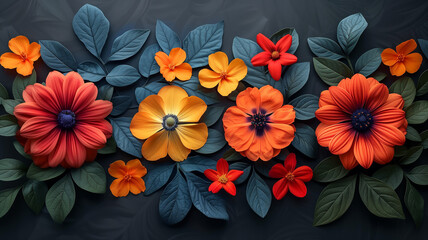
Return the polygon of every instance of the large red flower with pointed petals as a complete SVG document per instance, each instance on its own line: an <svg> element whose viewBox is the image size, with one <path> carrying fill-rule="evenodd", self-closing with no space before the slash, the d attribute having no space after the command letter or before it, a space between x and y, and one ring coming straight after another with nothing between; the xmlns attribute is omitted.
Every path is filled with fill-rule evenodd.
<svg viewBox="0 0 428 240"><path fill-rule="evenodd" d="M264 66L268 65L269 72L273 79L277 81L281 78L282 66L291 65L297 62L297 58L294 54L287 53L292 43L292 36L289 34L283 36L275 45L271 40L262 34L260 32L257 36L257 42L264 51L256 55L251 59L251 63L255 66Z"/></svg>
<svg viewBox="0 0 428 240"><path fill-rule="evenodd" d="M213 181L208 190L213 193L219 192L222 188L230 194L234 196L236 195L236 188L233 182L239 178L243 173L243 171L237 170L229 170L229 164L225 159L221 158L217 163L217 171L212 169L208 169L204 171L205 176L210 180Z"/></svg>
<svg viewBox="0 0 428 240"><path fill-rule="evenodd" d="M290 153L285 160L283 165L279 163L273 166L268 175L273 178L280 178L280 180L273 185L273 191L274 197L278 200L282 199L286 194L289 191L297 197L304 197L307 193L307 189L305 183L311 180L313 175L313 172L311 168L307 166L303 166L296 168L296 157L294 153Z"/></svg>
<svg viewBox="0 0 428 240"><path fill-rule="evenodd" d="M86 161L94 161L98 150L103 147L112 134L112 126L104 118L108 116L112 110L112 102L97 99L97 87L92 83L85 83L80 75L75 72L70 72L65 76L59 72L53 70L46 79L46 86L38 83L28 86L23 92L23 98L25 102L15 106L14 114L21 127L17 135L26 153L31 155L35 164L40 167L55 167L59 165L68 168L78 168Z"/></svg>

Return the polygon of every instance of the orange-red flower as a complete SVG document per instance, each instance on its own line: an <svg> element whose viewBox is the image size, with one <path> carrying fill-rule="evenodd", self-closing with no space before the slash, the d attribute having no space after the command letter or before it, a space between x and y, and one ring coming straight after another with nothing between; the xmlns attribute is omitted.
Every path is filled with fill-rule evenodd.
<svg viewBox="0 0 428 240"><path fill-rule="evenodd" d="M12 38L9 42L9 47L12 52L8 52L1 55L0 59L0 63L4 68L11 69L15 69L16 67L18 73L24 76L28 76L28 75L32 74L33 68L33 64L40 56L40 46L38 43L34 42L30 44L28 38L24 36L19 36Z"/></svg>
<svg viewBox="0 0 428 240"><path fill-rule="evenodd" d="M257 42L264 51L256 55L251 59L251 63L255 66L263 66L268 65L268 69L270 74L274 80L278 81L281 77L282 70L282 66L291 65L297 62L297 58L294 54L286 53L289 49L292 43L292 36L289 34L283 36L275 45L271 40L262 34L260 32L257 36Z"/></svg>
<svg viewBox="0 0 428 240"><path fill-rule="evenodd" d="M280 180L273 185L273 191L274 197L278 200L282 199L286 194L289 190L294 195L301 198L306 196L307 190L305 183L311 180L313 175L313 172L311 168L307 166L303 166L296 168L296 157L294 153L290 153L285 160L283 164L278 163L272 167L268 175L273 178L280 178Z"/></svg>
<svg viewBox="0 0 428 240"><path fill-rule="evenodd" d="M182 81L186 81L190 79L192 75L192 66L188 63L184 63L186 57L186 53L183 49L179 48L174 48L170 51L169 56L165 53L160 51L156 53L155 58L156 62L160 67L160 73L162 74L166 81L170 82L177 78Z"/></svg>
<svg viewBox="0 0 428 240"><path fill-rule="evenodd" d="M224 159L222 158L218 160L216 168L218 170L208 169L204 171L205 176L210 180L213 181L208 190L213 193L219 192L222 188L230 194L234 196L236 195L236 188L233 182L239 178L243 173L243 171L237 170L229 170L229 163Z"/></svg>
<svg viewBox="0 0 428 240"><path fill-rule="evenodd" d="M147 174L147 170L141 163L139 159L135 159L127 162L126 164L121 160L116 161L111 164L108 170L109 174L116 179L111 183L110 188L112 194L116 197L122 197L126 196L131 192L135 195L145 191L145 181L141 178Z"/></svg>
<svg viewBox="0 0 428 240"><path fill-rule="evenodd" d="M253 161L260 159L267 161L278 155L281 150L289 145L294 138L295 128L293 124L295 117L295 111L291 105L283 105L283 96L281 92L269 85L259 88L249 88L239 93L236 99L237 106L233 106L227 109L223 117L223 123L225 134L225 138L231 147L244 156Z"/></svg>
<svg viewBox="0 0 428 240"><path fill-rule="evenodd" d="M328 147L331 153L339 156L343 166L347 169L351 169L358 165L368 169L374 161L380 164L385 164L392 160L394 153L394 146L404 144L407 125L407 121L403 110L404 102L402 96L394 93L390 95L387 87L372 78L366 78L360 74L355 74L352 78L343 79L337 86L333 86L321 93L319 104L319 109L315 112L316 116L321 122L316 131L317 138L320 145L324 147Z"/></svg>
<svg viewBox="0 0 428 240"><path fill-rule="evenodd" d="M112 110L112 102L97 99L97 87L92 83L85 83L80 75L75 72L70 72L66 76L53 70L46 79L46 86L38 83L28 86L23 92L24 103L17 105L14 110L14 115L18 119L18 123L21 127L18 133L26 153L31 155L35 164L40 167L55 167L59 165L68 168L78 168L86 161L93 161L97 154L97 150L103 147L112 134L112 126L104 118L108 116Z"/></svg>
<svg viewBox="0 0 428 240"><path fill-rule="evenodd" d="M398 76L402 76L406 71L411 74L418 71L422 62L422 58L421 54L417 53L410 53L416 49L417 45L416 41L412 39L404 42L400 44L396 47L396 51L390 48L384 50L381 55L382 61L385 65L390 67L390 71L392 75Z"/></svg>

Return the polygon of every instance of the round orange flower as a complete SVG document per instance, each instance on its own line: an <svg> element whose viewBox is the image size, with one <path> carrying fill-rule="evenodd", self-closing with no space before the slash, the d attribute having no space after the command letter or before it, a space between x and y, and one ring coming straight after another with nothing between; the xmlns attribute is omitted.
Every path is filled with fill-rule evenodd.
<svg viewBox="0 0 428 240"><path fill-rule="evenodd" d="M406 71L412 74L418 71L422 62L422 58L421 54L417 53L410 53L416 49L417 45L416 41L412 39L404 42L400 44L396 47L396 51L390 48L384 50L381 55L382 61L385 65L390 67L390 71L392 75L398 76L402 76Z"/></svg>
<svg viewBox="0 0 428 240"><path fill-rule="evenodd" d="M24 76L28 76L28 75L32 74L33 68L33 64L40 56L40 46L38 43L34 42L30 44L28 38L24 36L17 36L19 37L12 38L9 42L9 47L12 52L8 52L1 55L0 59L0 63L4 68L9 69L15 69L16 67L18 73Z"/></svg>
<svg viewBox="0 0 428 240"><path fill-rule="evenodd" d="M142 146L142 154L147 160L154 161L169 155L174 161L182 161L186 159L191 150L195 150L200 148L206 143L208 135L208 131L206 123L197 123L206 110L207 106L202 99L195 96L188 96L185 90L177 86L165 86L159 91L157 95L150 95L139 104L139 112L135 114L130 125L130 131L137 139L147 139Z"/></svg>
<svg viewBox="0 0 428 240"><path fill-rule="evenodd" d="M295 117L295 111L291 105L283 105L283 96L281 92L268 85L261 88L249 88L239 93L236 99L237 106L233 106L227 109L223 117L223 122L225 133L225 138L231 147L244 156L253 161L260 159L267 161L279 154L280 150L288 146L294 138L295 128L293 124Z"/></svg>
<svg viewBox="0 0 428 240"><path fill-rule="evenodd" d="M131 192L134 194L138 194L145 191L145 181L141 178L147 174L147 170L141 163L138 159L127 161L127 165L121 160L116 161L111 164L108 170L109 174L116 179L111 183L110 188L112 194L116 197L122 197L126 196Z"/></svg>
<svg viewBox="0 0 428 240"><path fill-rule="evenodd" d="M223 96L227 96L236 89L239 83L247 74L247 67L242 59L235 59L230 62L230 65L227 55L223 52L217 52L208 56L209 65L213 70L206 69L202 69L199 73L199 80L202 86L206 88L213 88L218 85L218 92Z"/></svg>
<svg viewBox="0 0 428 240"><path fill-rule="evenodd" d="M324 147L328 147L331 153L339 156L343 166L347 169L351 169L358 165L368 169L374 161L380 164L386 164L392 160L394 153L394 145L404 145L407 125L407 121L405 118L405 113L402 109L404 105L403 97L397 94L389 94L388 88L383 84L372 78L366 78L360 74L355 74L352 78L343 79L337 86L333 86L321 93L319 104L319 109L315 112L316 116L321 122L316 131L319 144Z"/></svg>
<svg viewBox="0 0 428 240"><path fill-rule="evenodd" d="M170 82L177 78L182 81L186 81L190 79L192 75L192 66L188 63L184 63L186 57L186 53L183 49L179 48L174 48L170 51L169 56L165 53L160 51L155 54L155 59L157 63L160 67L160 73L162 74L166 81Z"/></svg>
<svg viewBox="0 0 428 240"><path fill-rule="evenodd" d="M85 83L80 75L75 72L70 72L66 76L53 70L46 79L46 86L38 83L28 86L23 92L24 103L17 105L13 112L21 127L18 133L18 138L23 145L26 153L31 155L35 164L40 167L54 167L58 166L78 168L86 161L93 161L97 154L97 149L104 147L108 138L112 136L112 126L104 118L108 116L112 110L112 102L97 99L97 87L92 83Z"/></svg>

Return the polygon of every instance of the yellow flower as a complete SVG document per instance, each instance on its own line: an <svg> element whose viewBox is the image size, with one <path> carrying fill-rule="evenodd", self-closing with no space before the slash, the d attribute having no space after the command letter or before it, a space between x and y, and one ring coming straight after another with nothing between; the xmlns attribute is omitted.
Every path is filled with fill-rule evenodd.
<svg viewBox="0 0 428 240"><path fill-rule="evenodd" d="M160 51L156 53L155 58L156 62L160 67L160 72L167 81L170 82L177 78L182 81L186 81L190 79L192 75L192 66L188 63L184 63L186 57L186 53L183 49L179 48L174 48L170 51L169 56L165 53Z"/></svg>
<svg viewBox="0 0 428 240"><path fill-rule="evenodd" d="M200 148L206 143L208 135L208 131L206 123L197 123L206 110L207 106L202 99L195 96L189 96L180 86L164 86L157 95L150 95L140 103L139 110L132 119L130 126L131 133L138 139L147 139L142 146L142 154L147 160L154 161L166 157L167 153L174 161L182 161L186 159L191 150L195 150Z"/></svg>
<svg viewBox="0 0 428 240"><path fill-rule="evenodd" d="M247 67L243 60L237 58L233 60L229 63L227 55L223 52L217 52L208 56L209 65L214 71L207 69L202 69L199 73L199 80L202 86L206 88L213 88L218 85L218 92L223 96L227 96L233 91L237 88L238 84L247 74Z"/></svg>

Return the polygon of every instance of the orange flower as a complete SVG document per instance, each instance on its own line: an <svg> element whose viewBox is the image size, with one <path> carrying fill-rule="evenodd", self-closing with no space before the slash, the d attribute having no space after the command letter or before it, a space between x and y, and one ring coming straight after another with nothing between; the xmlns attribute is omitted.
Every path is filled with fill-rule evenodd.
<svg viewBox="0 0 428 240"><path fill-rule="evenodd" d="M12 38L9 42L9 47L12 52L8 52L1 55L0 59L0 63L4 68L9 69L15 69L16 67L18 73L24 76L28 76L28 75L32 74L33 68L33 64L40 56L40 46L38 43L34 42L30 44L28 38L24 36L19 36Z"/></svg>
<svg viewBox="0 0 428 240"><path fill-rule="evenodd" d="M412 74L418 71L422 62L422 58L421 54L417 53L410 53L416 49L417 45L416 41L412 39L404 42L400 44L396 47L396 51L390 48L384 50L381 55L382 61L385 65L390 67L390 71L392 75L398 76L402 76L406 71Z"/></svg>
<svg viewBox="0 0 428 240"><path fill-rule="evenodd" d="M154 161L166 157L167 153L174 161L182 161L186 159L191 150L195 150L200 148L206 143L208 135L208 131L206 123L197 123L206 110L207 106L202 99L195 96L188 96L185 90L177 86L165 86L159 91L157 95L150 95L140 103L139 110L132 119L130 126L131 133L138 139L147 139L142 146L142 154L147 160Z"/></svg>
<svg viewBox="0 0 428 240"><path fill-rule="evenodd" d="M293 124L295 117L295 111L291 105L283 105L283 96L281 92L269 85L259 88L249 88L239 93L236 100L237 106L230 107L225 113L223 118L223 122L225 133L225 138L231 147L244 156L253 161L260 159L267 161L278 155L281 150L289 145L294 138L295 128Z"/></svg>
<svg viewBox="0 0 428 240"><path fill-rule="evenodd" d="M237 88L239 82L246 76L247 72L247 67L242 59L233 59L229 65L228 56L223 52L217 52L208 56L209 65L214 71L207 69L202 69L199 73L199 80L202 86L206 88L213 88L218 85L218 92L223 96L227 96L233 91Z"/></svg>
<svg viewBox="0 0 428 240"><path fill-rule="evenodd" d="M110 164L108 171L112 177L117 178L111 183L110 188L112 194L116 197L123 197L128 195L130 191L135 195L145 191L145 181L141 178L147 174L147 170L141 163L138 159L128 161L126 165L122 160L118 160Z"/></svg>
<svg viewBox="0 0 428 240"><path fill-rule="evenodd" d="M394 146L404 144L407 125L407 121L403 110L404 102L402 96L394 93L390 95L387 87L376 80L372 78L366 78L360 74L355 74L352 78L343 79L337 86L333 86L321 93L319 104L319 109L315 112L316 116L321 122L317 128L316 133L319 144L324 147L328 147L331 153L339 156L343 166L347 169L351 169L359 164L365 168L369 168L374 161L380 164L385 164L391 161L394 155Z"/></svg>
<svg viewBox="0 0 428 240"><path fill-rule="evenodd" d="M165 53L160 51L156 53L155 58L156 62L160 67L160 72L167 81L170 82L177 78L182 81L186 81L190 79L192 75L192 68L189 63L184 63L186 57L186 53L183 49L179 48L174 48L170 51L169 56Z"/></svg>
<svg viewBox="0 0 428 240"><path fill-rule="evenodd" d="M239 178L244 172L240 170L229 170L229 163L224 159L222 158L218 160L216 168L217 168L217 171L212 169L205 169L204 174L209 180L213 181L208 190L213 193L219 192L222 188L230 194L234 196L236 195L236 188L233 182Z"/></svg>

